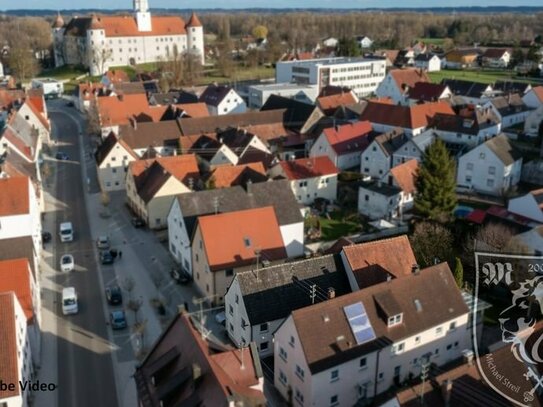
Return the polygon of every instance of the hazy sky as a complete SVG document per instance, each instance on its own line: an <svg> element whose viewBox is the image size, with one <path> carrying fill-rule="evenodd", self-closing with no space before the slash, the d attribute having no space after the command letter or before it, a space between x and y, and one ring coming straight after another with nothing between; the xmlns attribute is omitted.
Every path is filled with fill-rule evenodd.
<svg viewBox="0 0 543 407"><path fill-rule="evenodd" d="M150 8L181 8L186 9L191 8L197 9L216 8L253 8L257 7L268 8L363 8L412 7L448 7L489 6L543 6L543 0L410 0L348 0L341 2L333 0L233 0L226 1L208 0L195 0L193 8L189 0L149 0ZM0 0L0 10L19 9L75 9L79 8L108 9L127 9L132 7L132 0L23 0L19 1L7 0Z"/></svg>

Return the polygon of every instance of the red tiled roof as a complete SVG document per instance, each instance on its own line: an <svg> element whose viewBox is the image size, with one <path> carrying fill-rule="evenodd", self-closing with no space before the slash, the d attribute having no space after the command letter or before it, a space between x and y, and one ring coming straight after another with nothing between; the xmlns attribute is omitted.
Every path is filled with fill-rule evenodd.
<svg viewBox="0 0 543 407"><path fill-rule="evenodd" d="M249 265L256 262L255 249L259 249L261 253L261 259L266 259L270 261L282 259L287 257L282 237L274 208L271 206L258 208L198 217L198 221L209 266L212 271Z"/></svg>
<svg viewBox="0 0 543 407"><path fill-rule="evenodd" d="M195 13L193 12L187 24L185 25L188 27L202 27L202 24Z"/></svg>
<svg viewBox="0 0 543 407"><path fill-rule="evenodd" d="M84 100L90 100L93 96L93 91L103 89L105 84L93 82L86 82L84 83L80 83L78 86L78 90L80 97Z"/></svg>
<svg viewBox="0 0 543 407"><path fill-rule="evenodd" d="M31 280L31 271L28 259L24 258L18 259L6 260L0 261L0 292L6 292L13 291L16 295L19 302L24 312L27 319L27 323L32 323L34 315L34 311Z"/></svg>
<svg viewBox="0 0 543 407"><path fill-rule="evenodd" d="M344 247L343 251L358 284L360 288L366 287L381 282L386 281L389 274L396 278L411 274L413 266L418 263L406 235L402 235L397 237L365 243L358 244Z"/></svg>
<svg viewBox="0 0 543 407"><path fill-rule="evenodd" d="M381 103L369 102L361 115L360 120L367 120L373 123L405 128L414 129L428 126L429 120L433 118L436 113L441 113L454 115L455 114L451 106L447 102L439 101L440 102L427 103L411 106L405 106L385 104Z"/></svg>
<svg viewBox="0 0 543 407"><path fill-rule="evenodd" d="M420 69L408 68L410 69L399 69L391 70L390 74L396 83L399 89L403 90L405 85L410 88L414 87L417 82L431 82L430 79L424 70Z"/></svg>
<svg viewBox="0 0 543 407"><path fill-rule="evenodd" d="M107 37L122 37L145 36L186 35L185 24L181 17L167 16L151 16L151 24L152 30L147 32L139 31L135 18L131 16L101 16L97 18L98 22L103 28Z"/></svg>
<svg viewBox="0 0 543 407"><path fill-rule="evenodd" d="M413 194L415 191L415 184L416 176L418 168L418 162L416 159L412 159L392 168L390 172L399 188L406 194Z"/></svg>
<svg viewBox="0 0 543 407"><path fill-rule="evenodd" d="M474 209L472 212L467 215L465 219L472 222L479 224L483 223L486 216L486 211L479 209Z"/></svg>
<svg viewBox="0 0 543 407"><path fill-rule="evenodd" d="M358 99L354 96L352 92L343 92L343 93L332 95L326 96L322 96L317 99L317 103L320 108L324 111L328 111L337 109L338 107L357 103Z"/></svg>
<svg viewBox="0 0 543 407"><path fill-rule="evenodd" d="M223 188L230 187L235 185L239 185L239 180L241 175L246 171L251 171L258 174L262 175L264 178L266 175L266 171L262 162L255 162L242 165L230 166L232 165L222 165L215 168L213 172L212 176L214 180L214 184L216 188Z"/></svg>
<svg viewBox="0 0 543 407"><path fill-rule="evenodd" d="M507 49L499 48L489 48L483 53L483 57L486 58L497 59L501 58L504 54L504 53L508 51Z"/></svg>
<svg viewBox="0 0 543 407"><path fill-rule="evenodd" d="M324 130L324 134L327 140L330 145L338 155L345 154L356 151L361 151L366 148L369 143L368 135L373 130L370 121L360 121L353 123L347 124L336 127L328 128Z"/></svg>
<svg viewBox="0 0 543 407"><path fill-rule="evenodd" d="M130 118L148 110L148 101L145 94L132 94L128 95L103 97L97 99L98 110L100 115L102 124L103 126L128 124Z"/></svg>
<svg viewBox="0 0 543 407"><path fill-rule="evenodd" d="M48 131L50 128L49 122L47 121L45 117L36 107L30 100L29 100L25 102L25 103L40 122Z"/></svg>
<svg viewBox="0 0 543 407"><path fill-rule="evenodd" d="M30 209L29 182L30 182L28 177L11 177L9 178L0 179L0 191L3 191L0 195L0 216L11 216L24 214L28 214Z"/></svg>
<svg viewBox="0 0 543 407"><path fill-rule="evenodd" d="M15 383L15 390L0 391L0 398L4 399L16 396L20 394L20 386L18 384L19 379L24 379L19 377L17 338L17 329L15 315L16 298L13 292L0 293L0 327L2 327L2 338L0 341L0 373L3 383Z"/></svg>
<svg viewBox="0 0 543 407"><path fill-rule="evenodd" d="M128 75L125 71L117 69L117 70L111 69L113 70L108 70L105 75L109 80L109 81L113 83L124 82L129 82L130 80L129 76Z"/></svg>
<svg viewBox="0 0 543 407"><path fill-rule="evenodd" d="M28 95L27 96L27 101L40 113L44 115L45 115L45 103L43 95L34 94L30 94Z"/></svg>
<svg viewBox="0 0 543 407"><path fill-rule="evenodd" d="M338 174L340 172L327 155L323 156L320 156L308 158L304 158L295 160L282 161L278 164L283 170L286 176L290 180L294 180L310 178L326 175Z"/></svg>
<svg viewBox="0 0 543 407"><path fill-rule="evenodd" d="M185 182L187 177L191 176L193 177L200 172L199 171L196 156L193 154L184 154L184 155L157 157L152 159L138 160L130 163L129 169L133 176L136 177L140 176L144 171L150 168L154 162L158 162L162 168L181 182Z"/></svg>
<svg viewBox="0 0 543 407"><path fill-rule="evenodd" d="M205 117L209 117L209 112L205 103L201 102L196 103L178 104L174 106L182 110L189 116L192 118Z"/></svg>

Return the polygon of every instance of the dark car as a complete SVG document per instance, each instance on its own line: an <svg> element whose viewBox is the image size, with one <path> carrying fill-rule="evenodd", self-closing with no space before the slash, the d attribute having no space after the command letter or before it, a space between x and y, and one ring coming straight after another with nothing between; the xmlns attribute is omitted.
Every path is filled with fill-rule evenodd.
<svg viewBox="0 0 543 407"><path fill-rule="evenodd" d="M102 251L100 254L100 260L103 265L113 264L114 260L114 258L111 254L110 251Z"/></svg>
<svg viewBox="0 0 543 407"><path fill-rule="evenodd" d="M74 102L70 101L66 103L66 106L69 107L74 107Z"/></svg>
<svg viewBox="0 0 543 407"><path fill-rule="evenodd" d="M109 304L114 305L122 304L122 292L119 286L114 285L106 288L105 292L107 301Z"/></svg>
<svg viewBox="0 0 543 407"><path fill-rule="evenodd" d="M51 233L46 231L42 231L41 238L42 236L42 241L43 243L47 243L51 241L52 237Z"/></svg>
<svg viewBox="0 0 543 407"><path fill-rule="evenodd" d="M136 228L140 228L145 226L145 225L144 221L140 218L136 217L133 217L132 220L132 225Z"/></svg>
<svg viewBox="0 0 543 407"><path fill-rule="evenodd" d="M125 313L123 310L115 310L117 311L112 311L110 314L110 323L112 327L112 329L116 330L117 329L123 329L127 327L127 323Z"/></svg>
<svg viewBox="0 0 543 407"><path fill-rule="evenodd" d="M185 272L182 270L175 269L171 269L170 273L172 277L177 283L182 284L188 284L191 280L190 276Z"/></svg>
<svg viewBox="0 0 543 407"><path fill-rule="evenodd" d="M69 160L69 156L66 153L62 152L58 151L60 152L57 152L55 157L56 157L57 160Z"/></svg>

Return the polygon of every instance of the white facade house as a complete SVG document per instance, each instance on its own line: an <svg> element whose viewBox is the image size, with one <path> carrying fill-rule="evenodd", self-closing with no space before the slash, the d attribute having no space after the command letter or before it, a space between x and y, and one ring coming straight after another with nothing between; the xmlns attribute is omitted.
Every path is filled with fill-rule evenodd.
<svg viewBox="0 0 543 407"><path fill-rule="evenodd" d="M537 108L529 113L525 120L524 129L525 134L532 137L536 137L538 134L540 125L543 120L543 104Z"/></svg>
<svg viewBox="0 0 543 407"><path fill-rule="evenodd" d="M397 129L377 136L361 154L360 172L365 175L377 179L381 179L389 170L393 164L393 154L405 144L409 139L406 134Z"/></svg>
<svg viewBox="0 0 543 407"><path fill-rule="evenodd" d="M423 53L417 55L414 60L414 66L417 68L426 70L428 72L435 72L441 70L441 60L438 56L434 54Z"/></svg>
<svg viewBox="0 0 543 407"><path fill-rule="evenodd" d="M508 139L504 134L500 134L477 146L460 157L458 161L457 172L457 187L461 190L473 190L477 192L498 196L500 196L518 183L521 175L522 161L522 155L513 148Z"/></svg>
<svg viewBox="0 0 543 407"><path fill-rule="evenodd" d="M515 214L535 221L543 224L543 189L537 189L526 194L515 198L511 198L508 203L508 211Z"/></svg>
<svg viewBox="0 0 543 407"><path fill-rule="evenodd" d="M231 129L217 135L220 145L209 160L209 165L221 165L225 164L236 165L245 159L250 159L249 156L256 151L270 155L271 151L268 147L259 137L244 130Z"/></svg>
<svg viewBox="0 0 543 407"><path fill-rule="evenodd" d="M215 116L236 113L244 113L247 108L246 104L242 97L231 87L223 85L209 85L200 96L199 100L206 104L210 115Z"/></svg>
<svg viewBox="0 0 543 407"><path fill-rule="evenodd" d="M358 212L372 220L377 220L381 219L390 220L399 218L401 215L400 209L401 195L401 189L395 186L389 185L381 181L375 181L360 186L358 194Z"/></svg>
<svg viewBox="0 0 543 407"><path fill-rule="evenodd" d="M501 122L501 129L505 129L509 127L524 123L527 118L530 114L532 110L527 107L520 95L516 94L505 96L500 96L490 99L484 103L483 108L486 107L492 109Z"/></svg>
<svg viewBox="0 0 543 407"><path fill-rule="evenodd" d="M337 201L337 178L339 170L332 162L328 156L318 156L316 157L305 158L294 160L282 161L269 170L270 177L274 179L288 179L292 190L298 202L307 205L311 204L315 199L320 198L326 199L331 202Z"/></svg>
<svg viewBox="0 0 543 407"><path fill-rule="evenodd" d="M286 400L292 399L293 404L322 407L337 406L351 406L367 402L373 397L387 390L394 384L399 385L412 375L420 376L422 363L433 363L440 366L462 357L462 351L471 348L468 319L469 311L446 263L442 263L409 275L383 282L343 296L293 311L274 336L274 385ZM436 301L445 305L436 307Z"/></svg>
<svg viewBox="0 0 543 407"><path fill-rule="evenodd" d="M483 53L482 58L482 65L487 67L494 68L508 68L512 56L510 51L506 49L489 48Z"/></svg>
<svg viewBox="0 0 543 407"><path fill-rule="evenodd" d="M178 195L173 201L167 218L170 253L187 273L192 274L192 252L191 243L197 217L211 214L237 211L250 208L269 206L274 206L284 244L289 258L302 256L304 251L304 224L301 212L287 180L256 183L248 183L245 188L240 186L201 191Z"/></svg>
<svg viewBox="0 0 543 407"><path fill-rule="evenodd" d="M31 85L32 89L41 89L45 97L61 97L64 91L64 87L63 83L55 79L49 78L37 78L32 80Z"/></svg>
<svg viewBox="0 0 543 407"><path fill-rule="evenodd" d="M278 83L274 84L263 84L250 86L248 90L248 107L252 109L260 109L272 94L275 95L291 98L309 104L313 104L317 98L319 93L317 85L288 83Z"/></svg>
<svg viewBox="0 0 543 407"><path fill-rule="evenodd" d="M356 40L358 44L361 49L366 49L371 48L373 44L373 40L366 36L358 36L357 35Z"/></svg>
<svg viewBox="0 0 543 407"><path fill-rule="evenodd" d="M260 357L264 358L273 355L273 335L293 310L311 305L312 301L309 292L304 291L303 285L318 281L319 287L326 287L326 293L319 292L319 300L334 298L351 292L344 269L336 255L327 255L319 257L262 268L257 271L253 270L237 273L227 291L225 298L226 331L233 343L237 345L254 341L257 345ZM300 283L293 283L293 276Z"/></svg>
<svg viewBox="0 0 543 407"><path fill-rule="evenodd" d="M422 82L427 83L431 82L425 70L420 69L408 68L406 69L393 69L389 71L383 81L379 85L375 92L377 97L382 98L390 98L394 104L407 104L407 95L410 89L414 88L417 83Z"/></svg>
<svg viewBox="0 0 543 407"><path fill-rule="evenodd" d="M34 106L31 101L25 101L18 110L17 114L21 115L34 129L37 129L39 137L41 141L40 146L42 142L48 143L50 139L50 124L46 116L46 110L43 114L37 110ZM42 102L45 110L46 108L45 103Z"/></svg>
<svg viewBox="0 0 543 407"><path fill-rule="evenodd" d="M333 48L337 47L338 43L338 39L334 37L326 37L328 38L324 38L322 41L323 46L327 48Z"/></svg>
<svg viewBox="0 0 543 407"><path fill-rule="evenodd" d="M524 102L527 106L531 108L536 109L542 106L543 104L543 86L538 86L534 87L525 94L524 94L522 98Z"/></svg>
<svg viewBox="0 0 543 407"><path fill-rule="evenodd" d="M34 374L32 359L32 351L27 333L27 326L24 312L14 292L0 292L0 325L2 328L2 337L3 345L0 351L0 358L3 360L13 360L17 363L12 363L0 364L0 375L4 384L15 383L14 390L1 391L0 395L0 405L8 407L25 407L29 406L31 391L28 385L24 390L19 385L19 381L31 380Z"/></svg>
<svg viewBox="0 0 543 407"><path fill-rule="evenodd" d="M126 187L126 175L128 170L129 164L139 158L123 140L118 140L114 133L110 133L109 135L100 146L96 154L98 180L103 191L109 191L124 190Z"/></svg>
<svg viewBox="0 0 543 407"><path fill-rule="evenodd" d="M349 169L360 165L360 154L368 146L369 140L369 134L372 130L371 124L366 121L358 121L358 122L346 124L339 126L324 129L323 131L315 141L311 147L309 153L309 157L315 157L327 155L335 166L341 170Z"/></svg>
<svg viewBox="0 0 543 407"><path fill-rule="evenodd" d="M426 132L411 138L393 153L392 166L394 167L411 159L415 159L420 162L422 161L422 157L427 148L436 140L436 135L431 131L426 131Z"/></svg>
<svg viewBox="0 0 543 407"><path fill-rule="evenodd" d="M193 54L203 66L204 62L204 37L202 24L194 13L186 24L181 17L167 16L151 16L147 0L134 0L133 16L106 16L74 17L66 24L59 14L52 25L53 49L56 67L68 64L81 64L89 68L91 75L101 75L111 67L155 62L172 57L175 52Z"/></svg>
<svg viewBox="0 0 543 407"><path fill-rule="evenodd" d="M383 60L377 60L358 58L336 57L338 58L324 58L299 61L291 61L277 62L276 67L276 83L318 84L319 91L326 86L338 86L347 87L353 90L358 97L370 95L374 93L380 83L384 79L386 72L386 62Z"/></svg>

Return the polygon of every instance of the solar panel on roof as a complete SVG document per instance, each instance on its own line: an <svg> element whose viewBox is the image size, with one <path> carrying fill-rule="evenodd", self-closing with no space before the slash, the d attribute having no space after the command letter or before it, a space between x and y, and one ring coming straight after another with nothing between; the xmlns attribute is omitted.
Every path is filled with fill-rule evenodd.
<svg viewBox="0 0 543 407"><path fill-rule="evenodd" d="M347 318L353 334L358 345L367 342L376 338L376 336L370 322L363 304L360 302L343 307L344 311Z"/></svg>

